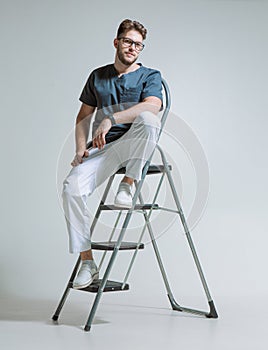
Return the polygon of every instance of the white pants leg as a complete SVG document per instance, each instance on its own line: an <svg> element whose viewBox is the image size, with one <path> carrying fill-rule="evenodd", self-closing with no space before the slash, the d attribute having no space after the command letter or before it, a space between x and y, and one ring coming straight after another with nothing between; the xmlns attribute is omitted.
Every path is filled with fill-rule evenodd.
<svg viewBox="0 0 268 350"><path fill-rule="evenodd" d="M143 167L155 148L160 128L160 121L155 115L149 112L142 112L135 120L128 132L119 139L109 144L105 145L102 150L96 149L91 150L88 158L84 159L83 163L73 168L65 180L63 186L63 204L69 237L69 249L70 253L75 253L87 250L91 248L90 230L90 220L89 211L87 205L87 200L94 190L121 167L126 165L126 176L140 181Z"/></svg>

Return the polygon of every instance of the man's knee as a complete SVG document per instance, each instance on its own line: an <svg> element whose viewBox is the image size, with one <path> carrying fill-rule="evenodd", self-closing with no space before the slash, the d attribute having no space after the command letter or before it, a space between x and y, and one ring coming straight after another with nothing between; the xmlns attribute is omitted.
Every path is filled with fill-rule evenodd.
<svg viewBox="0 0 268 350"><path fill-rule="evenodd" d="M75 195L77 191L73 185L73 183L67 179L65 179L65 181L63 183L62 195L63 201L67 201Z"/></svg>
<svg viewBox="0 0 268 350"><path fill-rule="evenodd" d="M66 178L63 183L62 196L63 200L68 201L73 199L77 200L77 199L85 196L87 197L91 195L94 191L96 186L95 183L95 177L90 178L86 181L84 176L82 176L75 171Z"/></svg>
<svg viewBox="0 0 268 350"><path fill-rule="evenodd" d="M70 175L63 181L62 197L64 201L68 201L73 198L81 197L82 193L81 192L81 186L79 185L79 181L78 177L73 175Z"/></svg>
<svg viewBox="0 0 268 350"><path fill-rule="evenodd" d="M141 112L137 118L135 119L135 123L137 123L141 125L146 129L160 129L161 125L160 118L159 120L158 116L153 113L149 111L143 111L145 112Z"/></svg>

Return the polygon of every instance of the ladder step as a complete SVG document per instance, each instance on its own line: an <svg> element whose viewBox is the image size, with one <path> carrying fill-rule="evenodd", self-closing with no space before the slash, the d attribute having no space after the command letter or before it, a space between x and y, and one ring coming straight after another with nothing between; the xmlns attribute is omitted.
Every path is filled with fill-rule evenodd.
<svg viewBox="0 0 268 350"><path fill-rule="evenodd" d="M109 280L107 280L105 287L103 291L104 292L111 292L120 291L129 290L129 284L125 284L124 288L122 290L123 283ZM103 280L99 279L95 281L91 284L91 285L85 288L81 289L78 290L88 292L94 293L97 293L99 288L102 281Z"/></svg>
<svg viewBox="0 0 268 350"><path fill-rule="evenodd" d="M97 250L104 250L109 251L114 250L115 246L117 242L115 241L111 241L109 242L92 242L91 247L92 249ZM138 246L138 249L144 249L144 244L142 243L139 244L135 242L121 242L121 244L119 250L135 250Z"/></svg>
<svg viewBox="0 0 268 350"><path fill-rule="evenodd" d="M148 171L147 170L147 175L154 174L163 173L165 169L163 165L150 165ZM117 174L125 174L126 168L124 167L120 168L116 173ZM168 165L169 170L172 170L172 166L170 165Z"/></svg>
<svg viewBox="0 0 268 350"><path fill-rule="evenodd" d="M138 204L137 206L136 204L134 210L150 210L151 208L155 210L160 208L158 204L151 205L153 204L143 204L145 205ZM131 208L125 208L119 207L115 205L114 205L102 204L104 205L100 205L100 209L103 210L128 210Z"/></svg>

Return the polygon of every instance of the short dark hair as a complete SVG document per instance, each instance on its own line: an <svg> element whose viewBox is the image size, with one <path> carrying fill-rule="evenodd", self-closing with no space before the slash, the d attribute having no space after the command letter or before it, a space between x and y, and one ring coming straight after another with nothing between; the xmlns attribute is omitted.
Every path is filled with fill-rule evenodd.
<svg viewBox="0 0 268 350"><path fill-rule="evenodd" d="M142 35L144 41L146 38L147 30L142 24L137 21L135 21L128 19L124 19L126 20L122 21L118 28L117 33L117 38L118 38L123 34L128 31L132 30L136 30L137 31Z"/></svg>

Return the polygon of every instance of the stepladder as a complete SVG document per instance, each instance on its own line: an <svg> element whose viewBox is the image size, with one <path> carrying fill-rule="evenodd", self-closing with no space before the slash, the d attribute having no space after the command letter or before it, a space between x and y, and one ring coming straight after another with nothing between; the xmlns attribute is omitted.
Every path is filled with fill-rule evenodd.
<svg viewBox="0 0 268 350"><path fill-rule="evenodd" d="M133 198L133 203L131 208L119 208L106 202L114 180L116 175L125 173L125 168L122 168L109 178L95 214L91 227L91 231L92 239L96 227L102 213L112 211L117 213L117 217L110 233L106 241L101 242L92 240L92 249L101 252L103 252L98 265L98 270L104 274L100 274L101 278L95 281L88 287L80 290L86 292L94 293L95 297L84 328L85 332L90 330L100 302L104 292L112 292L125 291L129 289L128 279L137 257L139 251L144 249L144 245L143 240L145 233L149 234L150 241L154 252L172 309L175 311L185 312L202 316L209 318L217 318L218 316L215 305L210 293L205 277L182 207L176 188L176 183L173 178L172 173L172 164L169 163L163 150L158 143L154 151L159 153L161 160L160 164L152 164L153 154L147 161L143 169L142 176L140 181L135 181L135 192ZM171 212L178 217L185 236L203 288L205 293L208 304L208 310L204 311L182 306L176 300L173 294L160 252L159 246L156 238L158 234L152 226L151 219L154 212L159 210ZM132 252L132 256L124 280L119 282L111 280L110 276L117 259L117 256L121 250ZM64 305L70 292L73 288L72 284L80 266L81 260L79 256L75 265L61 299L53 316L53 321L57 321ZM134 213L139 213L143 218L144 223L135 242L124 241L125 236ZM153 197L149 203L145 203L142 191L145 179L150 177L150 175L157 176L159 180L155 188ZM170 189L176 209L163 207L158 201L159 194L164 180ZM161 120L161 130L162 130L169 112L170 106L170 93L167 83L163 80L163 88L165 95L165 106ZM104 260L108 258L108 262L104 268ZM119 234L115 234L119 228Z"/></svg>

